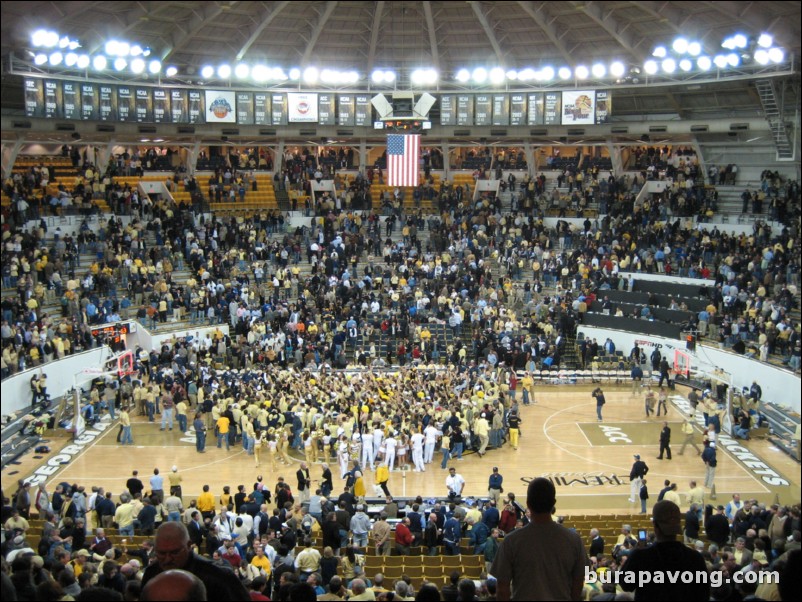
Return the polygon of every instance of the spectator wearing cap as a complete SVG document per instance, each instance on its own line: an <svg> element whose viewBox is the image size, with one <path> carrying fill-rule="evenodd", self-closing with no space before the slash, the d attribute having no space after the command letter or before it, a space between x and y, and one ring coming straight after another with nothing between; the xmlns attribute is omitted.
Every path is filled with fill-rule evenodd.
<svg viewBox="0 0 802 602"><path fill-rule="evenodd" d="M633 464L630 473L630 491L629 502L633 503L638 500L643 479L649 471L648 466L641 460L641 456L635 453L634 458L635 462Z"/></svg>
<svg viewBox="0 0 802 602"><path fill-rule="evenodd" d="M486 452L487 447L489 443L489 424L487 420L487 416L485 412L481 412L475 420L473 426L473 431L479 440L479 448L478 453L481 458Z"/></svg>
<svg viewBox="0 0 802 602"><path fill-rule="evenodd" d="M658 571L675 571L679 574L686 571L696 574L707 571L705 561L701 554L687 547L677 539L681 532L681 512L678 506L671 501L663 500L654 505L653 512L653 520L656 543L652 546L636 549L629 557L623 569L625 577L621 586L626 591L635 591L635 600L669 599L680 600L710 600L710 587L707 580L695 580L689 583L679 580L675 583L651 583L639 585L637 575L643 572L654 575Z"/></svg>
<svg viewBox="0 0 802 602"><path fill-rule="evenodd" d="M74 553L74 557L69 563L75 577L77 580L86 569L86 565L91 555L89 551L82 549Z"/></svg>
<svg viewBox="0 0 802 602"><path fill-rule="evenodd" d="M492 473L489 477L488 488L488 495L490 499L494 501L497 506L499 502L504 489L502 486L503 482L503 476L499 474L499 470L498 467L493 467Z"/></svg>

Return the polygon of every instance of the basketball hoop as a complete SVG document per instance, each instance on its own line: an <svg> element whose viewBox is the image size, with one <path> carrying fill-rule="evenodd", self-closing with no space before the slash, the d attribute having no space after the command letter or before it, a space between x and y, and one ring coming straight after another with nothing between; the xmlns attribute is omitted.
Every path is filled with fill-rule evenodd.
<svg viewBox="0 0 802 602"><path fill-rule="evenodd" d="M115 375L121 378L132 374L136 371L133 351L128 350L110 358L104 362L105 367L88 367L79 371L79 374L98 376L108 376Z"/></svg>

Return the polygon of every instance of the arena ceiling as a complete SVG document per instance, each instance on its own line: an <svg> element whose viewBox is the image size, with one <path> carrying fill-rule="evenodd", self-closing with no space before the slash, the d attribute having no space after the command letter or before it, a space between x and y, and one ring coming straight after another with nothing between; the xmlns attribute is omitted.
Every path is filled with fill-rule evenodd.
<svg viewBox="0 0 802 602"><path fill-rule="evenodd" d="M97 51L111 38L147 45L166 64L176 64L188 81L199 80L198 69L205 64L260 62L283 66L355 69L364 75L379 67L397 70L401 89L409 72L416 67L436 67L442 78L452 78L459 68L498 65L511 68L589 64L594 62L618 60L633 65L642 65L657 44L669 45L679 35L702 42L705 53L716 53L723 38L739 32L754 36L767 31L799 64L802 8L799 1L759 2L709 1L680 2L620 1L509 2L405 1L348 2L327 1L205 1L114 1L64 1L2 2L1 41L3 58L28 46L32 31L45 27L80 40L84 50ZM694 86L680 87L667 94L660 89L635 91L630 99L616 98L617 115L660 113L690 114L707 110L730 112L760 108L758 97L748 83L728 83L702 95ZM9 91L14 79L4 77L3 109L14 109L21 98Z"/></svg>

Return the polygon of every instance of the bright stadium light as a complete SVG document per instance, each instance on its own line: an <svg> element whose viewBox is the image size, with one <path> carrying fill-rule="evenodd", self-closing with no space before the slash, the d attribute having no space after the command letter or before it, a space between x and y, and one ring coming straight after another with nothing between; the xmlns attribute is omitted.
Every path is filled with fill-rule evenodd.
<svg viewBox="0 0 802 602"><path fill-rule="evenodd" d="M207 66L203 66L200 72L202 78L205 79L211 79L214 73L214 68L210 65L205 65Z"/></svg>
<svg viewBox="0 0 802 602"><path fill-rule="evenodd" d="M664 72L670 74L675 72L676 68L676 61L672 58L667 58L663 60L661 66Z"/></svg>
<svg viewBox="0 0 802 602"><path fill-rule="evenodd" d="M701 43L693 41L689 43L687 49L687 53L693 56L697 56L701 54L702 48Z"/></svg>
<svg viewBox="0 0 802 602"><path fill-rule="evenodd" d="M235 76L239 79L244 79L248 77L250 73L250 66L244 63L240 63L236 65L234 70Z"/></svg>
<svg viewBox="0 0 802 602"><path fill-rule="evenodd" d="M459 69L455 76L456 80L461 83L467 83L470 79L471 75L468 69L463 68Z"/></svg>
<svg viewBox="0 0 802 602"><path fill-rule="evenodd" d="M668 55L667 54L667 49L663 46L657 46L653 51L652 56L656 57L657 58L663 58Z"/></svg>
<svg viewBox="0 0 802 602"><path fill-rule="evenodd" d="M516 70L512 69L511 69L506 72L506 76L508 80L514 81L518 79L519 78L519 74Z"/></svg>
<svg viewBox="0 0 802 602"><path fill-rule="evenodd" d="M136 74L140 74L144 71L145 67L145 61L141 58L136 58L132 59L131 64L131 71Z"/></svg>
<svg viewBox="0 0 802 602"><path fill-rule="evenodd" d="M549 81L554 79L555 75L554 68L550 66L545 66L547 67L542 68L540 72L541 79L544 81Z"/></svg>
<svg viewBox="0 0 802 602"><path fill-rule="evenodd" d="M231 75L231 69L230 65L226 64L221 64L223 65L218 66L217 71L218 76L222 79L228 79Z"/></svg>
<svg viewBox="0 0 802 602"><path fill-rule="evenodd" d="M504 70L500 67L495 67L490 70L489 75L490 82L496 85L503 83L505 78L505 74Z"/></svg>
<svg viewBox="0 0 802 602"><path fill-rule="evenodd" d="M123 71L127 66L127 61L125 58L119 57L114 61L114 66L115 70L119 71Z"/></svg>
<svg viewBox="0 0 802 602"><path fill-rule="evenodd" d="M565 80L567 80L571 78L571 73L572 75L571 69L567 67L561 67L558 71L558 75L560 79Z"/></svg>
<svg viewBox="0 0 802 602"><path fill-rule="evenodd" d="M725 68L728 64L728 58L724 55L716 55L713 61L717 68L721 69Z"/></svg>
<svg viewBox="0 0 802 602"><path fill-rule="evenodd" d="M770 60L775 63L779 63L783 62L784 58L784 53L782 49L776 47L769 49L768 54Z"/></svg>
<svg viewBox="0 0 802 602"><path fill-rule="evenodd" d="M703 71L707 71L711 69L712 65L712 60L707 56L702 55L697 60L697 65L699 69Z"/></svg>
<svg viewBox="0 0 802 602"><path fill-rule="evenodd" d="M303 73L303 78L304 82L309 84L313 84L317 82L319 78L319 72L317 68L310 66L305 69Z"/></svg>
<svg viewBox="0 0 802 602"><path fill-rule="evenodd" d="M587 67L582 65L576 67L574 72L577 79L585 79L589 76L589 71Z"/></svg>
<svg viewBox="0 0 802 602"><path fill-rule="evenodd" d="M64 60L65 66L70 67L77 65L78 56L75 52L69 52L65 55Z"/></svg>
<svg viewBox="0 0 802 602"><path fill-rule="evenodd" d="M619 61L614 61L610 66L610 74L618 78L622 77L626 73L626 68L624 64Z"/></svg>
<svg viewBox="0 0 802 602"><path fill-rule="evenodd" d="M265 65L259 64L254 66L251 70L251 77L257 82L262 82L266 81L269 77L269 69Z"/></svg>
<svg viewBox="0 0 802 602"><path fill-rule="evenodd" d="M63 61L63 56L61 52L57 51L50 54L49 58L49 62L51 66L58 66Z"/></svg>
<svg viewBox="0 0 802 602"><path fill-rule="evenodd" d="M687 72L691 71L693 64L691 60L686 58L685 58L679 61L679 67L682 71Z"/></svg>
<svg viewBox="0 0 802 602"><path fill-rule="evenodd" d="M77 60L76 65L79 69L87 69L90 64L90 59L89 55L85 54L79 55Z"/></svg>
<svg viewBox="0 0 802 602"><path fill-rule="evenodd" d="M657 61L649 60L644 63L644 70L647 74L652 75L656 74L658 70L658 66Z"/></svg>
<svg viewBox="0 0 802 602"><path fill-rule="evenodd" d="M521 81L529 81L535 79L536 75L535 70L531 68L525 68L520 72L518 76Z"/></svg>
<svg viewBox="0 0 802 602"><path fill-rule="evenodd" d="M165 76L168 77L172 77L176 76L178 72L178 68L176 66L172 65L166 68L165 72Z"/></svg>
<svg viewBox="0 0 802 602"><path fill-rule="evenodd" d="M157 74L161 71L162 65L160 61L154 59L149 62L148 67L148 71L152 74Z"/></svg>
<svg viewBox="0 0 802 602"><path fill-rule="evenodd" d="M486 69L482 67L478 67L473 70L472 75L473 82L481 84L484 83L487 79L488 74Z"/></svg>
<svg viewBox="0 0 802 602"><path fill-rule="evenodd" d="M98 55L93 58L92 63L94 69L98 71L102 71L106 69L108 62L105 56L101 55Z"/></svg>
<svg viewBox="0 0 802 602"><path fill-rule="evenodd" d="M674 40L672 44L672 48L675 52L679 54L683 54L687 52L689 44L685 38L680 37Z"/></svg>
<svg viewBox="0 0 802 602"><path fill-rule="evenodd" d="M605 77L607 73L607 69L605 65L601 63L597 63L592 66L591 71L594 77L598 79Z"/></svg>
<svg viewBox="0 0 802 602"><path fill-rule="evenodd" d="M39 66L43 65L47 63L48 59L47 55L43 53L39 53L35 55L34 60L34 64Z"/></svg>
<svg viewBox="0 0 802 602"><path fill-rule="evenodd" d="M771 35L765 33L760 35L757 41L758 46L762 47L767 49L771 47L773 43L773 39Z"/></svg>

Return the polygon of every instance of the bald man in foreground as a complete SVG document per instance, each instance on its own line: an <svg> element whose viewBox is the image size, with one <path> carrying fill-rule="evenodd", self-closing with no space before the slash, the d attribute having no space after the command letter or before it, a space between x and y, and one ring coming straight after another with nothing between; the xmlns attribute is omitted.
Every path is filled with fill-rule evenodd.
<svg viewBox="0 0 802 602"><path fill-rule="evenodd" d="M222 602L233 601L250 601L249 593L232 571L228 571L215 565L209 560L194 553L186 526L181 522L165 522L158 528L155 538L155 552L156 562L147 567L142 578L143 592L150 581L163 573L177 569L190 573L199 579L204 585L208 599ZM183 582L171 578L166 580L166 585L161 587L178 587L174 582L179 584Z"/></svg>
<svg viewBox="0 0 802 602"><path fill-rule="evenodd" d="M142 602L157 601L169 601L173 602L188 601L207 601L206 589L202 581L192 574L183 570L173 569L161 573L152 578L142 590L141 598Z"/></svg>

